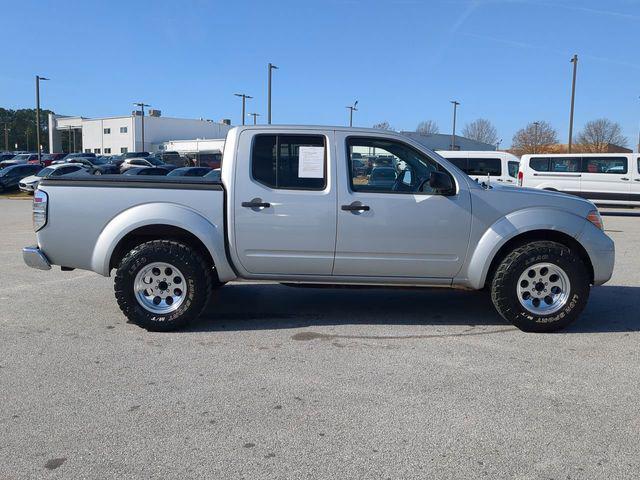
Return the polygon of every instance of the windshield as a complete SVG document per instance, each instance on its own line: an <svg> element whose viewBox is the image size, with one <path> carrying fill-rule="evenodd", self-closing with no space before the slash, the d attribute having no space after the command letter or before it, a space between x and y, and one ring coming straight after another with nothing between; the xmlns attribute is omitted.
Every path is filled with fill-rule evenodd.
<svg viewBox="0 0 640 480"><path fill-rule="evenodd" d="M51 168L45 168L41 170L34 176L41 177L46 177L50 175L51 173L55 171L55 169Z"/></svg>
<svg viewBox="0 0 640 480"><path fill-rule="evenodd" d="M99 158L95 157L97 158L88 158L87 160L91 163L95 165L103 165L107 163L107 161L103 158Z"/></svg>
<svg viewBox="0 0 640 480"><path fill-rule="evenodd" d="M23 160L28 160L30 156L30 154L19 154L12 158L12 160L20 161Z"/></svg>
<svg viewBox="0 0 640 480"><path fill-rule="evenodd" d="M164 165L164 163L156 158L152 156L149 156L144 159L146 160L153 165L157 166L162 165Z"/></svg>

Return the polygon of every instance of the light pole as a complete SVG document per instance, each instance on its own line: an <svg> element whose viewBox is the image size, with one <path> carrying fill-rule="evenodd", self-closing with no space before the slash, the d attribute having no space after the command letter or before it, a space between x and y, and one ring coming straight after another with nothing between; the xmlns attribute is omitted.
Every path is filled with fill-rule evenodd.
<svg viewBox="0 0 640 480"><path fill-rule="evenodd" d="M75 153L75 148L73 148L72 150L71 142L72 136L71 127L69 124L68 129L68 147L69 153ZM75 147L75 145L73 146Z"/></svg>
<svg viewBox="0 0 640 480"><path fill-rule="evenodd" d="M8 143L8 130L9 132L8 126L8 122L4 122L4 142L5 148L4 146L5 151L9 152Z"/></svg>
<svg viewBox="0 0 640 480"><path fill-rule="evenodd" d="M243 98L242 99L242 125L245 125L246 107L246 99L252 99L253 97L243 93L241 94L237 93L233 95Z"/></svg>
<svg viewBox="0 0 640 480"><path fill-rule="evenodd" d="M568 147L568 153L572 153L572 139L573 129L574 111L575 91L578 59L578 57L575 53L573 57L570 61L573 65L573 71L572 88L571 95L570 118L569 128Z"/></svg>
<svg viewBox="0 0 640 480"><path fill-rule="evenodd" d="M145 151L144 122L144 109L145 107L149 107L151 105L146 104L143 102L134 102L133 104L141 108L141 135L142 147L142 151ZM134 151L135 149L135 138L134 140Z"/></svg>
<svg viewBox="0 0 640 480"><path fill-rule="evenodd" d="M638 153L640 153L640 129L639 127L638 140L638 147L637 145L638 149ZM639 98L640 100L640 97L638 97ZM5 127L6 129L6 124Z"/></svg>
<svg viewBox="0 0 640 480"><path fill-rule="evenodd" d="M456 120L457 108L460 104L461 103L455 100L453 100L449 102L453 104L453 120L452 133L451 140L452 150L455 150L455 136Z"/></svg>
<svg viewBox="0 0 640 480"><path fill-rule="evenodd" d="M533 152L534 154L537 153L538 137L538 128L540 124L540 123L536 121L537 122L533 122L534 128L534 139Z"/></svg>
<svg viewBox="0 0 640 480"><path fill-rule="evenodd" d="M37 157L39 164L41 160L40 130L40 94L39 92L40 88L40 81L46 81L50 79L36 75L36 131L37 153Z"/></svg>
<svg viewBox="0 0 640 480"><path fill-rule="evenodd" d="M500 144L502 143L502 139L500 139L499 141L498 139L496 146L496 150L499 150Z"/></svg>
<svg viewBox="0 0 640 480"><path fill-rule="evenodd" d="M267 116L268 124L271 124L272 116L272 70L280 68L270 63L268 65L268 112ZM243 117L244 119L244 114Z"/></svg>
<svg viewBox="0 0 640 480"><path fill-rule="evenodd" d="M256 125L257 123L257 117L262 115L258 114L260 113L248 113L247 116L249 116L253 117L253 125Z"/></svg>
<svg viewBox="0 0 640 480"><path fill-rule="evenodd" d="M353 112L358 110L357 109L358 101L356 100L352 106L348 106L345 108L349 109L350 113L349 120L349 126L352 127L353 125Z"/></svg>

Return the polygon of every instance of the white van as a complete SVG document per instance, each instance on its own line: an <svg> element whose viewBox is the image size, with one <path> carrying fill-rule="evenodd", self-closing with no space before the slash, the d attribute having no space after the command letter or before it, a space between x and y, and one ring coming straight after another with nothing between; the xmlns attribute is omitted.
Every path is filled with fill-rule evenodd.
<svg viewBox="0 0 640 480"><path fill-rule="evenodd" d="M618 153L600 153L596 154L538 154L522 155L518 177L518 184L522 186L564 192L580 196L599 204L640 205L640 162L638 154Z"/></svg>
<svg viewBox="0 0 640 480"><path fill-rule="evenodd" d="M497 151L448 151L440 150L436 152L454 164L472 178L481 182L486 182L489 177L491 182L496 181L506 185L515 186L517 181L517 175L519 167L519 161L517 157L507 152Z"/></svg>

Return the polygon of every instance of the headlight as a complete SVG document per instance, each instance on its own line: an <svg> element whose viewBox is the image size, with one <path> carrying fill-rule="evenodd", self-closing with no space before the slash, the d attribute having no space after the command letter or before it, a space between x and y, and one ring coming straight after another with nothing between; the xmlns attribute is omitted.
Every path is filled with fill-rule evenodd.
<svg viewBox="0 0 640 480"><path fill-rule="evenodd" d="M595 226L601 230L604 231L604 224L601 215L600 215L598 210L593 210L588 213L586 219L589 221Z"/></svg>
<svg viewBox="0 0 640 480"><path fill-rule="evenodd" d="M33 225L34 231L38 231L44 227L47 223L48 197L46 193L40 190L36 190L34 194L32 213Z"/></svg>

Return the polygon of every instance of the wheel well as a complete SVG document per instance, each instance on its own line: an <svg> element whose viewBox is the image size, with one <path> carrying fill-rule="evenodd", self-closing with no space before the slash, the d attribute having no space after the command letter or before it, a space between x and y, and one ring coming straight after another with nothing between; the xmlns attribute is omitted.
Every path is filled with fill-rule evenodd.
<svg viewBox="0 0 640 480"><path fill-rule="evenodd" d="M148 241L160 239L167 240L175 240L188 245L193 248L209 262L211 266L214 266L214 261L209 251L198 237L186 230L179 227L157 224L159 225L147 225L136 229L130 232L121 239L116 246L111 256L109 264L109 270L116 268L127 253L137 246Z"/></svg>
<svg viewBox="0 0 640 480"><path fill-rule="evenodd" d="M520 234L506 242L495 255L490 266L484 285L486 287L490 285L495 271L502 260L513 250L526 243L543 240L554 241L566 246L577 253L583 261L587 268L590 276L590 282L593 283L594 277L594 272L592 264L588 254L582 245L574 238L562 232L551 230L535 230Z"/></svg>

